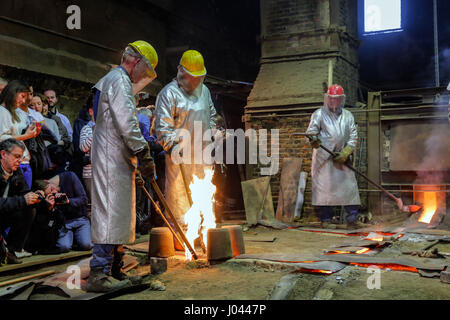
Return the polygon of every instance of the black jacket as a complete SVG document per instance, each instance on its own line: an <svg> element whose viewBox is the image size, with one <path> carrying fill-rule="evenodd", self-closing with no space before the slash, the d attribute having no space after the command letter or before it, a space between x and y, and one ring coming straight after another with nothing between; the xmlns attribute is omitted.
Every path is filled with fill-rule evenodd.
<svg viewBox="0 0 450 320"><path fill-rule="evenodd" d="M7 185L7 181L3 178L3 170L0 166L0 218L5 214L13 213L18 210L24 209L27 205L24 195L30 191L30 190L20 169L20 168L12 174L14 175L9 178L9 190L7 198L2 198Z"/></svg>

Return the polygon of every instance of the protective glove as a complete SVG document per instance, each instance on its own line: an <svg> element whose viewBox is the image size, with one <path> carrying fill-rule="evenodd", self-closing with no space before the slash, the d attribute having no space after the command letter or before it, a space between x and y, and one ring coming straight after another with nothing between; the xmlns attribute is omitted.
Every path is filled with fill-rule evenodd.
<svg viewBox="0 0 450 320"><path fill-rule="evenodd" d="M315 149L319 148L321 144L321 140L316 136L308 136L309 140L311 146Z"/></svg>
<svg viewBox="0 0 450 320"><path fill-rule="evenodd" d="M150 149L147 143L143 150L138 153L137 156L140 162L139 169L142 175L147 178L152 179L154 178L155 169L155 165L152 157L150 154Z"/></svg>
<svg viewBox="0 0 450 320"><path fill-rule="evenodd" d="M334 157L333 160L341 164L344 164L348 159L348 158L353 151L353 149L351 146L347 146L340 152L336 152Z"/></svg>

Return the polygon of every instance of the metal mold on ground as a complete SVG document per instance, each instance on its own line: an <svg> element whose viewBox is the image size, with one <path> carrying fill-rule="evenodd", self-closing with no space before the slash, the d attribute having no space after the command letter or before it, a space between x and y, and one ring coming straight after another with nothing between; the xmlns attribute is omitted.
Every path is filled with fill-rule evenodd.
<svg viewBox="0 0 450 320"><path fill-rule="evenodd" d="M149 255L151 257L155 257L166 258L174 255L175 253L173 236L169 228L165 227L158 227L156 228L152 228L150 232L150 236Z"/></svg>
<svg viewBox="0 0 450 320"><path fill-rule="evenodd" d="M229 229L230 233L232 248L233 253L233 257L235 257L241 254L245 254L245 246L242 227L239 225L232 225L228 226L223 226L223 228Z"/></svg>
<svg viewBox="0 0 450 320"><path fill-rule="evenodd" d="M230 230L227 228L212 228L208 229L207 236L207 260L211 262L217 262L232 258L233 256L233 252L231 238Z"/></svg>

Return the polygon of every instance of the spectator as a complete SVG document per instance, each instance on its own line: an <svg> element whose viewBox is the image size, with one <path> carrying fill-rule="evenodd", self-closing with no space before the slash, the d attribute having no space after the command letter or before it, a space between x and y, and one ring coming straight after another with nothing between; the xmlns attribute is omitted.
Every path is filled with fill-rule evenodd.
<svg viewBox="0 0 450 320"><path fill-rule="evenodd" d="M23 82L24 86L29 89L28 90L25 103L18 109L16 111L20 112L22 110L25 114L26 112L26 117L29 117L32 121L41 122L45 119L44 118L41 113L40 113L36 111L32 108L30 107L32 99L34 95L34 91L33 87L26 82Z"/></svg>
<svg viewBox="0 0 450 320"><path fill-rule="evenodd" d="M0 77L0 94L7 85L8 83L8 81Z"/></svg>
<svg viewBox="0 0 450 320"><path fill-rule="evenodd" d="M150 201L145 194L142 188L136 188L136 232L139 234L145 234L148 232L150 225L150 209L151 211ZM140 131L141 131L142 135L147 142L151 141L150 132L150 122L151 112L145 108L138 108L137 113ZM145 188L150 192L152 192L151 185L149 180L143 177ZM150 148L151 151L151 145Z"/></svg>
<svg viewBox="0 0 450 320"><path fill-rule="evenodd" d="M1 164L0 173L0 230L4 231L9 228L6 238L9 253L7 262L13 264L22 262L17 258L27 255L23 248L35 216L35 210L32 206L40 202L39 196L44 197L43 191L31 192L20 170L17 170L23 158L23 154L26 148L22 142L15 139L10 138L0 142L0 160Z"/></svg>
<svg viewBox="0 0 450 320"><path fill-rule="evenodd" d="M64 115L58 111L57 106L58 102L58 98L55 91L53 89L49 89L44 92L44 94L48 100L48 107L49 107L48 111L52 118L52 120L54 115L58 116L61 120L65 127L70 137L70 138L72 142L72 136L73 132L69 119Z"/></svg>
<svg viewBox="0 0 450 320"><path fill-rule="evenodd" d="M34 138L39 135L39 130L35 123L27 127L27 123L21 119L16 111L18 107L25 104L28 94L29 89L25 87L22 83L16 80L12 80L4 89L0 97L0 141L10 138L14 138L21 141L26 141ZM31 156L29 150L25 147L24 157L20 166L22 172L28 184L29 188L31 188L32 178L32 170L30 164Z"/></svg>
<svg viewBox="0 0 450 320"><path fill-rule="evenodd" d="M57 143L56 138L47 127L43 127L43 123L44 119L42 115L36 111L28 107L31 103L33 95L33 87L25 82L24 85L28 89L24 103L18 106L15 110L16 114L17 114L21 124L26 127L32 126L36 126L38 130L38 134L34 138L23 141L31 155L30 164L34 178L41 178L45 176L48 171L52 168L52 163L47 149L45 145L45 138L51 142ZM43 132L41 135L41 129Z"/></svg>
<svg viewBox="0 0 450 320"><path fill-rule="evenodd" d="M75 245L78 250L90 250L92 247L90 222L87 216L87 204L88 200L86 194L82 185L75 173L69 171L63 172L53 177L49 180L39 180L35 182L36 186L44 191L49 200L50 206L49 210L55 214L60 215L65 220L61 228L60 227L56 246L60 252L68 252Z"/></svg>
<svg viewBox="0 0 450 320"><path fill-rule="evenodd" d="M91 121L91 117L88 109L92 109L93 101L93 96L94 95L90 94L86 102L86 103L80 111L77 119L75 120L73 128L73 145L74 149L73 156L71 163L71 171L75 172L80 179L84 178L83 177L83 160L85 153L80 150L80 136L82 128Z"/></svg>
<svg viewBox="0 0 450 320"><path fill-rule="evenodd" d="M82 159L83 169L82 175L85 185L89 201L91 200L92 171L91 162L90 152L92 141L93 135L93 131L95 124L93 114L93 110L92 106L88 109L88 113L91 119L81 130L80 135L80 139L79 148L84 154Z"/></svg>
<svg viewBox="0 0 450 320"><path fill-rule="evenodd" d="M48 129L52 132L58 142L56 142L60 145L63 145L64 143L61 139L61 135L60 135L57 123L53 120L49 118L45 117L43 117L43 122ZM31 101L30 108L31 108L42 115L43 105L43 100L46 100L45 96L42 95L38 93L33 97ZM45 141L45 145L48 147L51 143L50 141Z"/></svg>
<svg viewBox="0 0 450 320"><path fill-rule="evenodd" d="M72 136L71 135L63 122L63 118L68 119L60 113L53 113L49 110L50 98L49 100L45 94L46 99L43 102L43 112L42 112L44 116L53 120L57 123L60 136L63 142L62 146L61 144L49 146L49 152L51 156L51 159L55 166L55 173L59 173L65 171L67 167L67 165L73 154ZM50 91L55 92L52 90L47 90L46 92ZM70 128L70 121L69 126Z"/></svg>

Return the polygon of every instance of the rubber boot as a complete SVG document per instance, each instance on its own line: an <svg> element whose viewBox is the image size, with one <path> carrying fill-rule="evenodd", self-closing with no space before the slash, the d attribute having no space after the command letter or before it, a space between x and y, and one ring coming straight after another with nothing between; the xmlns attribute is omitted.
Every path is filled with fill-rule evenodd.
<svg viewBox="0 0 450 320"><path fill-rule="evenodd" d="M131 286L132 284L130 280L125 280L121 281L117 280L112 277L107 275L103 272L103 268L92 268L89 275L86 286L86 292L109 292L125 288Z"/></svg>

